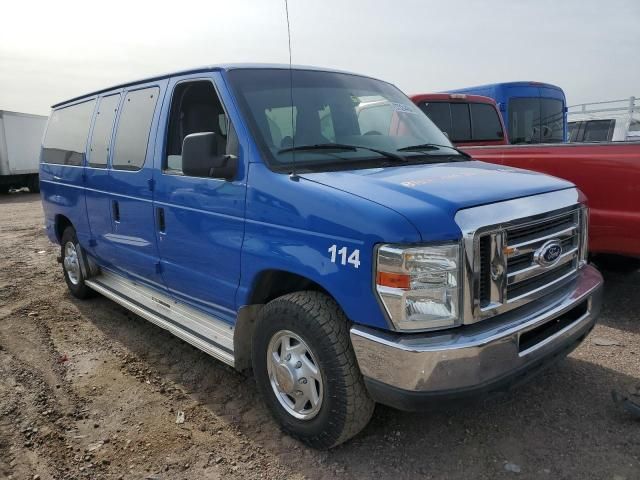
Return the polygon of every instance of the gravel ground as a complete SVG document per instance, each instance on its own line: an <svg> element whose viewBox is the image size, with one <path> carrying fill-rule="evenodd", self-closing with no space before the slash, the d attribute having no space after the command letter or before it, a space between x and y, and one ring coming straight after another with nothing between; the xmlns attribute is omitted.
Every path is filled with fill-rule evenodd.
<svg viewBox="0 0 640 480"><path fill-rule="evenodd" d="M103 297L81 302L69 296L56 258L59 250L45 239L39 196L21 192L0 197L0 244L3 253L0 265L0 478L25 479L119 478L162 479L270 478L287 479L411 479L415 478L452 479L640 479L640 422L611 402L610 390L640 387L640 270L627 263L603 266L606 283L604 311L593 333L570 357L514 392L480 403L444 408L428 413L402 413L379 405L369 426L355 439L326 453L312 450L281 434L258 398L252 376L240 374ZM185 423L175 423L179 412L184 412Z"/></svg>

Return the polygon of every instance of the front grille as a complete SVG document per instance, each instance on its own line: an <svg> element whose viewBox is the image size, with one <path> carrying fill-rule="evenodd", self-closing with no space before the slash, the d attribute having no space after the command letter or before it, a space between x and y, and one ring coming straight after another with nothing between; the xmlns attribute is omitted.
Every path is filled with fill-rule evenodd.
<svg viewBox="0 0 640 480"><path fill-rule="evenodd" d="M504 311L507 305L511 307L524 303L562 280L571 277L578 269L581 232L581 213L579 209L561 212L551 212L545 217L534 221L512 222L509 226L482 234L478 240L478 271L477 304L480 309L479 315L484 318ZM559 257L554 261L549 261L545 253L553 246L560 247Z"/></svg>
<svg viewBox="0 0 640 480"><path fill-rule="evenodd" d="M569 263L556 269L548 271L536 276L527 279L516 284L508 285L507 288L507 299L516 299L533 291L549 285L551 283L563 277L575 269L574 266Z"/></svg>

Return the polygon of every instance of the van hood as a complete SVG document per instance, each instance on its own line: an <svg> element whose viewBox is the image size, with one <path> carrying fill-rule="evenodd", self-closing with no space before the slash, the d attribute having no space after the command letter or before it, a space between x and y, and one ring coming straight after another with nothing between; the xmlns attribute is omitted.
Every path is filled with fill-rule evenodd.
<svg viewBox="0 0 640 480"><path fill-rule="evenodd" d="M427 165L414 165L333 172L301 173L302 178L353 194L390 208L407 218L420 231L423 241L452 240L460 238L460 230L454 220L455 213L461 209L575 187L572 183L558 178L521 169L475 161Z"/></svg>

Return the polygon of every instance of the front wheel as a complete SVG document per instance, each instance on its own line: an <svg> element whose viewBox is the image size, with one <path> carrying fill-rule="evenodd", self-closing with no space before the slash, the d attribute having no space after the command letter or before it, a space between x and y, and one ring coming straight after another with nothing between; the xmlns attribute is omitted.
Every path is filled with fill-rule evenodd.
<svg viewBox="0 0 640 480"><path fill-rule="evenodd" d="M284 295L267 304L260 312L252 343L253 370L259 390L272 414L286 433L315 448L329 448L344 442L358 433L368 424L375 405L367 392L349 339L348 320L335 301L323 293L307 291Z"/></svg>

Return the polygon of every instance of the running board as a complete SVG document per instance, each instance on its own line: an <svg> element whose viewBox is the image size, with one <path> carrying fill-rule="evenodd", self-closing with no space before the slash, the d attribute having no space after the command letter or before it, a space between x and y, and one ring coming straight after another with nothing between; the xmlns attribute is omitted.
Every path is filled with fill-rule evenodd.
<svg viewBox="0 0 640 480"><path fill-rule="evenodd" d="M136 314L167 330L188 343L231 366L234 366L234 328L227 323L178 302L168 296L150 288L111 272L103 270L101 274L85 281L88 286Z"/></svg>

